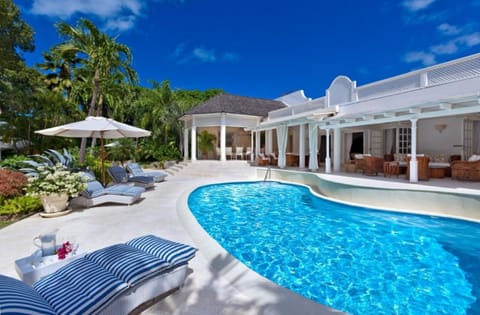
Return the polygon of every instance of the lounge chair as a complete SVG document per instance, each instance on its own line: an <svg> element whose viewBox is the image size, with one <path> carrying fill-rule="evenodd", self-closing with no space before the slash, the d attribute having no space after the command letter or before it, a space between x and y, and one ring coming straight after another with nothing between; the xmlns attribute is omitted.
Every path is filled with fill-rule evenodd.
<svg viewBox="0 0 480 315"><path fill-rule="evenodd" d="M119 244L107 247L88 254L66 265L53 273L34 283L32 287L16 279L0 275L0 310L5 314L127 314L133 310L140 310L143 304L159 296L181 287L185 280L188 263L195 255L196 249L190 246L170 241L152 235L148 235L133 240L124 244Z"/></svg>
<svg viewBox="0 0 480 315"><path fill-rule="evenodd" d="M145 192L145 188L141 187L133 186L129 184L117 184L104 188L100 182L96 180L91 180L87 182L87 189L78 196L70 201L70 205L74 207L77 206L87 208L106 203L116 203L129 205L135 202L141 198L141 194Z"/></svg>
<svg viewBox="0 0 480 315"><path fill-rule="evenodd" d="M132 183L136 186L142 187L146 189L153 188L155 183L154 177L148 176L130 176L125 169L120 166L113 166L108 168L108 172L114 183L120 184L121 183Z"/></svg>
<svg viewBox="0 0 480 315"><path fill-rule="evenodd" d="M168 174L161 171L150 171L146 172L142 169L138 163L128 162L126 168L131 175L136 176L146 176L153 177L155 181L156 182L160 182L164 181Z"/></svg>

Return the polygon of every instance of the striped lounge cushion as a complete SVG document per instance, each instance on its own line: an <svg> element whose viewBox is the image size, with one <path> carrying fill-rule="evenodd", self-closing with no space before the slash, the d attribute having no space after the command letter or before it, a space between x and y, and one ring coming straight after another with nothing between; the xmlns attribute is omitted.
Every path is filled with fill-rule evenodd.
<svg viewBox="0 0 480 315"><path fill-rule="evenodd" d="M153 235L148 235L131 240L126 244L138 249L142 250L159 258L168 262L172 265L179 265L188 263L188 261L194 257L197 249L190 246L163 239Z"/></svg>
<svg viewBox="0 0 480 315"><path fill-rule="evenodd" d="M107 270L118 278L129 284L131 287L135 285L147 278L155 275L169 268L170 264L166 261L145 252L124 244L117 244L93 252L86 255L85 258L97 264Z"/></svg>
<svg viewBox="0 0 480 315"><path fill-rule="evenodd" d="M81 258L72 262L61 268L52 274L34 283L33 287L53 308L57 314L88 314L98 312L107 305L122 292L128 288L127 284L114 276L106 270L85 258Z"/></svg>
<svg viewBox="0 0 480 315"><path fill-rule="evenodd" d="M55 315L56 313L48 303L36 292L28 285L16 279L0 275L0 314L48 314Z"/></svg>

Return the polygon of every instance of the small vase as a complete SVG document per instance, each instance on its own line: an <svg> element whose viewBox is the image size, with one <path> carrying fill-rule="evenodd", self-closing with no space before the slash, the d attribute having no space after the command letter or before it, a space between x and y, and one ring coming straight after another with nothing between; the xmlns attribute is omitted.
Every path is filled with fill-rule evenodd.
<svg viewBox="0 0 480 315"><path fill-rule="evenodd" d="M68 194L51 194L47 195L43 195L42 194L41 199L45 213L52 213L62 211L66 209L68 205Z"/></svg>

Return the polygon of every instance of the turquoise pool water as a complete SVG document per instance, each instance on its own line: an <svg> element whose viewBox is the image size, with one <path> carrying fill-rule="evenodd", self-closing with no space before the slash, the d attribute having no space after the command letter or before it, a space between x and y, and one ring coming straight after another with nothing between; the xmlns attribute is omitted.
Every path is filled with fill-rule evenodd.
<svg viewBox="0 0 480 315"><path fill-rule="evenodd" d="M265 277L310 299L337 309L354 314L480 314L480 224L428 216L402 214L346 205L329 201L312 195L306 187L274 182L248 182L211 185L198 188L189 197L188 206L202 227L232 255L249 267Z"/></svg>

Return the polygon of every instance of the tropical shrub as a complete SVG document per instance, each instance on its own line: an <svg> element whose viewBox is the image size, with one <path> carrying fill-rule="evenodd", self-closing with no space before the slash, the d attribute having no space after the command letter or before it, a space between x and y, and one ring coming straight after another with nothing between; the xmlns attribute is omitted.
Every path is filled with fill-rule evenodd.
<svg viewBox="0 0 480 315"><path fill-rule="evenodd" d="M15 198L7 199L3 200L3 204L0 204L0 216L10 219L16 216L21 216L32 213L40 211L43 207L39 197L31 196L20 196Z"/></svg>
<svg viewBox="0 0 480 315"><path fill-rule="evenodd" d="M3 168L7 168L13 170L18 170L25 166L24 161L28 159L28 157L24 155L17 155L5 159L1 161L0 162L0 167Z"/></svg>
<svg viewBox="0 0 480 315"><path fill-rule="evenodd" d="M86 189L86 179L81 173L73 173L60 164L53 166L37 166L38 176L28 178L28 184L26 190L28 195L32 196L36 196L52 194L67 194L71 197L76 197L78 194Z"/></svg>
<svg viewBox="0 0 480 315"><path fill-rule="evenodd" d="M23 173L6 169L0 169L0 196L5 198L9 198L23 195L23 189L27 184L27 177Z"/></svg>

